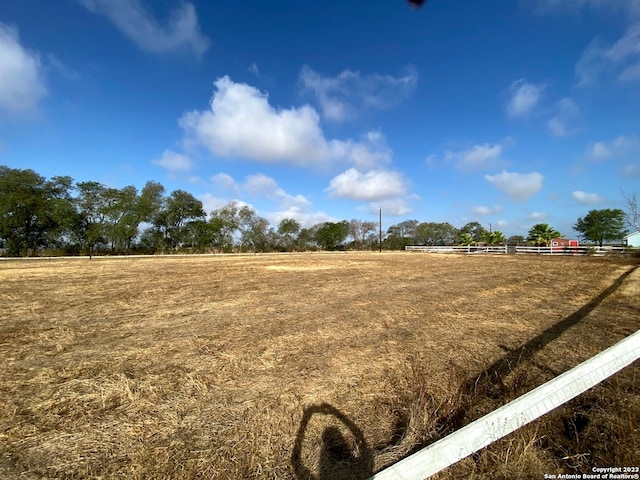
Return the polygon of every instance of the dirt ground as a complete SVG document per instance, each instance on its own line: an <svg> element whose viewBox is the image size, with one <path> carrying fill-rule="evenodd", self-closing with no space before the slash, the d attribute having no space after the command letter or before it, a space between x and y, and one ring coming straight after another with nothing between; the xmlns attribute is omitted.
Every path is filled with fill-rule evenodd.
<svg viewBox="0 0 640 480"><path fill-rule="evenodd" d="M640 328L640 272L633 260L577 257L455 255L404 253L340 253L239 256L204 256L0 261L0 477L8 479L65 478L202 478L319 479L364 478L574 366ZM543 473L588 473L591 467L640 464L640 366L638 362L581 397L437 476L441 478L543 478Z"/></svg>

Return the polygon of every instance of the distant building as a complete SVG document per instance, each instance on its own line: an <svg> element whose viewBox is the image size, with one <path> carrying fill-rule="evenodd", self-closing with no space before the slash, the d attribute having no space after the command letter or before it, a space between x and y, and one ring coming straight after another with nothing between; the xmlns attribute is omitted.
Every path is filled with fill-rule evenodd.
<svg viewBox="0 0 640 480"><path fill-rule="evenodd" d="M575 247L579 247L579 241L574 239L552 238L550 245L553 251L565 251L571 249Z"/></svg>
<svg viewBox="0 0 640 480"><path fill-rule="evenodd" d="M626 246L640 248L640 231L636 231L636 232L630 234L623 237Z"/></svg>

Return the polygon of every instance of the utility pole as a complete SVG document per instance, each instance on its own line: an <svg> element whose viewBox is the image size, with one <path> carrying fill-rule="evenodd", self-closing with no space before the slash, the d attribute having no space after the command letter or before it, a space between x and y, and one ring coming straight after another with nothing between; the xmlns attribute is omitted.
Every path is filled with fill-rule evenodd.
<svg viewBox="0 0 640 480"><path fill-rule="evenodd" d="M380 207L379 212L379 251L381 254L382 250L382 210Z"/></svg>

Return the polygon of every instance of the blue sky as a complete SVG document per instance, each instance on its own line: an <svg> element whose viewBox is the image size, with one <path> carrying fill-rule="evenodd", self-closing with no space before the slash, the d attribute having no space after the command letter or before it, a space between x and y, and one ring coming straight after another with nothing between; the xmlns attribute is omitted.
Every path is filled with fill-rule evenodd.
<svg viewBox="0 0 640 480"><path fill-rule="evenodd" d="M69 175L77 181L95 180L114 187L141 186L148 180L160 181L169 191L183 188L202 200L208 212L234 199L250 205L275 225L283 218L297 218L305 227L326 220L375 219L382 207L384 228L403 220L448 221L457 227L474 220L510 235L525 234L534 223L547 222L569 237L576 219L594 208L625 208L620 190L637 193L640 182L640 0L431 0L421 9L412 9L402 0L349 0L297 1L217 0L184 2L169 0L4 0L0 5L0 164L15 168L30 168L45 176Z"/></svg>

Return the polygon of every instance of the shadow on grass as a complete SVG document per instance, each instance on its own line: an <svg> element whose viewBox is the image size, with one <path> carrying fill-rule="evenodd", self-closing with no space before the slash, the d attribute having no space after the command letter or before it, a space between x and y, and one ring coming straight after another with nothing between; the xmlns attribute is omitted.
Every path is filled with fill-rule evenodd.
<svg viewBox="0 0 640 480"><path fill-rule="evenodd" d="M528 374L527 363L534 363L534 355L560 336L573 326L577 325L601 304L606 299L618 290L629 276L638 269L639 265L635 265L621 275L607 288L582 307L547 329L518 348L511 350L504 356L494 362L479 374L470 376L461 371L457 374L462 374L460 390L452 391L450 398L440 404L433 405L427 401L422 393L429 378L428 371L421 372L420 368L428 370L428 366L419 365L414 368L419 374L410 375L411 394L407 397L405 411L416 410L419 418L432 415L430 420L421 422L414 419L414 430L419 430L427 441L414 443L405 457L439 440L454 431L520 395L523 390L530 390L530 378ZM579 412L567 419L561 418L559 423L566 422L564 428L569 431L568 436L575 437L591 421ZM400 422L399 437L404 438L409 430L410 420ZM517 375L506 385L504 379L518 368ZM493 464L489 463L477 470L483 474L478 478L485 478L482 469ZM554 377L560 373L547 369L547 373ZM554 431L547 436L555 439L559 435ZM478 462L481 454L473 454L474 461ZM539 368L545 367L535 364ZM565 451L570 451L568 446Z"/></svg>
<svg viewBox="0 0 640 480"><path fill-rule="evenodd" d="M366 442L362 432L347 416L331 405L323 403L305 409L297 434L291 458L293 470L298 480L327 480L368 479L373 473L373 454ZM305 442L309 423L314 415L327 416L338 420L342 426L326 426L322 433L321 446L317 468L305 464L306 457L303 453L304 444L317 445L317 443ZM313 471L319 472L315 475Z"/></svg>
<svg viewBox="0 0 640 480"><path fill-rule="evenodd" d="M623 283L640 265L636 265L625 272L616 279L613 284L585 305L573 313L516 349L511 350L502 358L497 360L477 376L467 382L465 390L468 394L476 393L484 387L492 383L501 383L501 379L510 373L518 364L531 360L535 353L541 350L551 342L559 337L567 330L581 321L619 288ZM556 377L559 373L551 372Z"/></svg>

